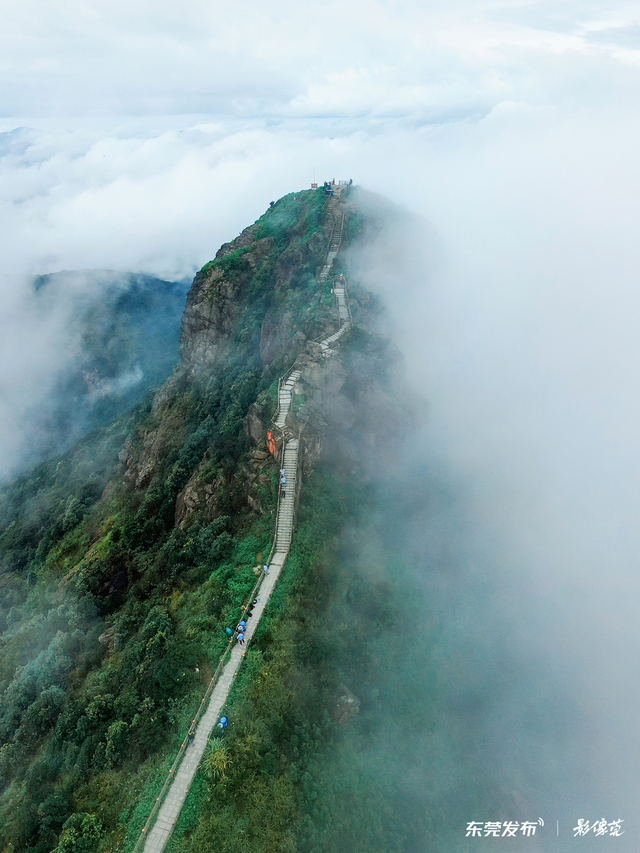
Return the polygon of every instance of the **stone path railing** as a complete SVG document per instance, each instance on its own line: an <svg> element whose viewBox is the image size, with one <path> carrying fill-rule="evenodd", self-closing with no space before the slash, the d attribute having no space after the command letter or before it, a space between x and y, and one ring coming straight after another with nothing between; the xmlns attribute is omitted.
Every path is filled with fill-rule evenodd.
<svg viewBox="0 0 640 853"><path fill-rule="evenodd" d="M216 672L192 727L192 742L186 738L161 793L134 849L134 853L162 853L170 839L213 730L220 717L248 645L256 630L286 560L292 538L298 473L299 441L297 437L290 437L284 442L281 466L285 473L284 497L278 497L274 542L269 562L269 568L254 590L251 599L258 598L249 616L242 646L232 640ZM294 366L278 386L278 408L273 421L286 438L285 421L292 405L294 386L303 371ZM326 281L331 266L340 246L344 216L336 207L340 197L331 197L326 212L334 221L324 266L318 277L319 281ZM343 284L334 287L340 321L338 331L319 342L322 354L328 357L332 352L331 346L351 326L345 288Z"/></svg>

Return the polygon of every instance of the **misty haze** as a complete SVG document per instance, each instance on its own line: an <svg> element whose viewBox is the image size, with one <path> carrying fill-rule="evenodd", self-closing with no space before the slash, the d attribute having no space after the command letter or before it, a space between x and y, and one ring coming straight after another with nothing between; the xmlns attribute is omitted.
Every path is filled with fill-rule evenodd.
<svg viewBox="0 0 640 853"><path fill-rule="evenodd" d="M639 726L640 686L640 366L638 272L640 11L632 2L441 3L260 4L73 3L26 2L1 10L0 141L0 359L0 853L277 853L340 853L637 850L640 836Z"/></svg>

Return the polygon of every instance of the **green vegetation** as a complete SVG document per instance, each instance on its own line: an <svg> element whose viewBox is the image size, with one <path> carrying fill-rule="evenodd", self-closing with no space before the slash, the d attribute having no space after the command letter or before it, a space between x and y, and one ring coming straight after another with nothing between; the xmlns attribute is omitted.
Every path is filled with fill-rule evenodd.
<svg viewBox="0 0 640 853"><path fill-rule="evenodd" d="M222 280L234 282L237 286L234 299L243 306L243 319L235 331L234 341L240 347L255 348L259 342L256 338L267 315L273 319L274 324L285 323L287 338L299 331L312 340L318 335L324 322L333 320L333 299L330 294L330 284L319 285L315 277L324 257L326 242L322 234L323 211L326 198L320 189L289 194L274 204L255 224L254 241L267 240L266 255L260 254L256 261L256 244L235 248L223 246L225 253L204 265L199 275L206 275L218 270L222 273ZM288 366L295 353L289 352L287 364L282 363L271 365L281 372Z"/></svg>
<svg viewBox="0 0 640 853"><path fill-rule="evenodd" d="M206 770L217 759L205 758L205 770L190 794L169 847L170 853L246 851L265 853L275 850L326 853L348 850L360 853L422 849L432 821L419 799L407 808L398 778L380 771L398 764L394 714L417 735L423 728L424 705L407 704L403 696L380 696L377 673L381 664L392 669L402 649L403 608L390 580L397 567L390 553L377 554L377 563L387 569L374 579L363 572L359 555L344 544L341 534L345 527L358 529L378 504L378 496L326 468L313 474L302 494L299 525L290 557L228 703L229 728L211 749L209 756L217 756L224 745L224 772ZM346 690L359 704L359 712L337 711Z"/></svg>
<svg viewBox="0 0 640 853"><path fill-rule="evenodd" d="M260 333L267 311L289 310L292 328L302 317L311 328L324 311L312 298L311 281L325 250L319 233L322 198L318 193L298 193L281 200L262 217L274 243L255 270L246 262L247 251L237 250L217 262L240 293L240 308L231 336L236 344L230 357L210 371L190 376L178 368L164 392L161 406L153 408L149 399L110 425L93 431L64 455L47 461L0 492L0 850L39 852L117 850L139 830L227 641L225 627L234 623L256 578L252 569L271 543L276 476L267 469L267 485L255 485L267 512L261 516L247 506L245 483L251 447L244 428L248 409L258 399L267 418L272 409L281 360L264 367L259 354ZM233 772L234 758L224 745L210 761L209 779L219 782ZM175 525L180 496L189 483L207 495Z"/></svg>
<svg viewBox="0 0 640 853"><path fill-rule="evenodd" d="M47 461L0 492L0 852L6 853L130 853L227 643L226 627L234 625L255 580L254 568L271 547L277 476L275 462L267 460L257 476L250 467L256 455L246 430L248 414L257 409L265 425L276 404L277 377L297 353L296 331L313 338L336 314L328 286L314 280L326 247L322 232L322 190L286 195L258 221L252 245L233 249L204 267L197 282L223 282L235 293L230 355L204 371L179 367L159 395L88 435L63 456ZM394 549L380 544L375 573L363 571L361 556L342 531L365 528L378 503L374 489L338 466L318 466L303 487L294 546L228 703L229 729L211 742L172 841L173 853L227 851L326 853L385 853L422 845L431 828L421 800L403 805L400 781L392 774L380 775L380 764L401 748L387 736L392 715L400 712L410 732L421 733L431 686L418 689L416 706L403 707L396 695L381 697L376 672L381 663L391 671L402 656L402 607L390 579L399 571ZM342 356L353 387L377 349L376 372L393 369L394 358L367 332L353 330ZM268 324L278 324L288 352L264 364L259 351ZM360 304L377 308L367 294L359 293ZM264 510L249 508L248 489ZM213 287L210 299L223 299Z"/></svg>
<svg viewBox="0 0 640 853"><path fill-rule="evenodd" d="M274 237L280 242L286 240L290 227L294 225L298 242L302 245L306 245L316 237L322 226L322 210L326 203L327 197L320 188L313 191L304 191L291 193L283 197L271 207L265 213L258 221L260 227L257 232L257 238ZM301 203L305 208L300 210Z"/></svg>
<svg viewBox="0 0 640 853"><path fill-rule="evenodd" d="M227 708L231 724L224 737L226 770L217 776L206 773L190 797L172 841L171 850L231 851L238 848L253 851L314 849L316 833L325 830L318 823L316 783L312 774L320 766L322 754L345 737L347 730L329 716L341 689L337 666L350 658L354 671L366 669L366 648L352 646L353 639L394 619L393 608L380 607L372 620L328 619L327 609L334 595L351 597L354 580L340 563L338 543L339 519L351 516L364 495L343 487L329 472L315 474L303 490L298 531L285 570L259 628ZM352 849L372 849L358 845Z"/></svg>
<svg viewBox="0 0 640 853"><path fill-rule="evenodd" d="M202 267L201 273L209 270L218 268L222 270L223 274L227 276L237 273L246 269L245 265L242 260L244 255L252 250L248 247L245 247L237 249L229 254L217 259L210 261Z"/></svg>

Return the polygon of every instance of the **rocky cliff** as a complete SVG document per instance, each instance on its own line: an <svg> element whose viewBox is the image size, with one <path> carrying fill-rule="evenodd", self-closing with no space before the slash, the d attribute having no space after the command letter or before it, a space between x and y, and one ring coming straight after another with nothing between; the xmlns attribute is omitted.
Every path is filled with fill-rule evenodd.
<svg viewBox="0 0 640 853"><path fill-rule="evenodd" d="M214 376L241 369L251 373L254 399L240 393L240 384L233 383L230 390L243 425L240 443L245 451L240 464L232 471L228 465L216 466L214 459L220 459L220 447L212 436L203 444L200 458L175 500L174 523L183 529L200 517L210 521L223 511L220 495L232 491L254 511L266 512L266 491L271 484L277 463L265 448L266 431L274 410L277 379L294 361L302 369L286 428L302 438L304 472L308 474L322 458L348 467L383 450L407 419L393 402L389 387L401 372L399 356L388 341L371 331L380 306L354 282L348 293L356 326L336 347L341 350L338 358L324 359L313 341L338 328L338 318L330 281L318 280L333 223L324 210L326 199L317 190L287 196L231 242L223 245L215 256L195 277L183 316L179 367L153 400L151 420L122 451L123 478L134 490L147 488L172 450L183 445L189 428L184 406L184 399L211 385ZM344 217L342 250L349 246L349 217L357 217L357 210L345 195L339 206ZM342 254L334 262L335 271L346 269ZM363 222L350 231L361 237Z"/></svg>

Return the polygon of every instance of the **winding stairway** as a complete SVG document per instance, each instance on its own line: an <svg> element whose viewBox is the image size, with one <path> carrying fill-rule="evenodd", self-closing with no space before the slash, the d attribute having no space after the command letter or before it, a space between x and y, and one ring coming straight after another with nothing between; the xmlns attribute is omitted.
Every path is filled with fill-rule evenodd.
<svg viewBox="0 0 640 853"><path fill-rule="evenodd" d="M287 430L286 419L291 407L295 383L303 372L294 365L280 382L278 392L278 408L273 422L284 438L281 466L285 473L284 497L278 498L274 543L269 564L257 590L256 602L246 621L245 643L242 647L234 639L230 642L228 663L224 656L201 706L201 716L196 716L192 730L192 738L186 738L160 795L134 849L134 853L162 853L170 839L213 730L219 719L249 643L255 632L287 558L294 527L295 498L298 485L299 440ZM339 207L340 195L330 198L326 206L327 216L332 225L328 251L318 280L326 281L334 259L340 247L344 215ZM334 351L331 347L351 326L345 288L343 283L334 287L340 323L338 331L318 342L322 356L330 357Z"/></svg>

